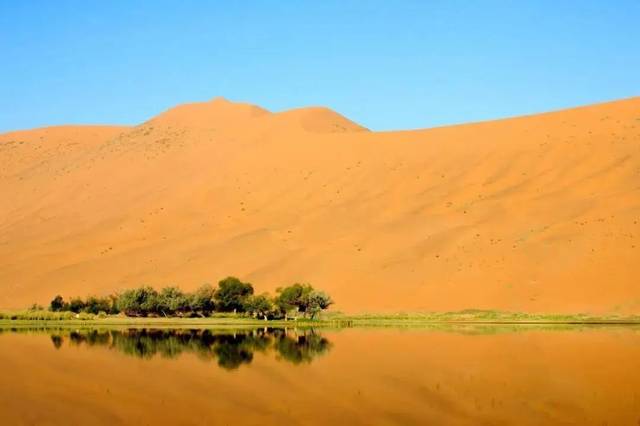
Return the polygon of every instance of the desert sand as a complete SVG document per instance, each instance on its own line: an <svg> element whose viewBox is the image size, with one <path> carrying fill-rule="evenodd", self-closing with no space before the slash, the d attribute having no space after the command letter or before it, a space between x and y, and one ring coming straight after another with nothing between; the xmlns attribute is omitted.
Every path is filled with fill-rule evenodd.
<svg viewBox="0 0 640 426"><path fill-rule="evenodd" d="M0 308L21 308L36 302L46 305L54 295L101 295L137 285L178 285L187 290L232 274L253 282L259 293L293 282L308 282L331 293L337 310L349 312L372 311L449 310L476 308L542 312L639 312L640 303L640 97L539 115L422 130L373 132L326 108L305 108L277 113L255 106L217 98L213 101L177 106L135 127L64 126L0 134Z"/></svg>

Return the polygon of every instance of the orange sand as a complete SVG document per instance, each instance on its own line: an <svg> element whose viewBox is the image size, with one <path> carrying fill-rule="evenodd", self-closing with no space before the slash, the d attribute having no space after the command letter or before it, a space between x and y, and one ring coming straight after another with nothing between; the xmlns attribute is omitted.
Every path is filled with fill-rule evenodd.
<svg viewBox="0 0 640 426"><path fill-rule="evenodd" d="M527 117L415 131L371 132L326 108L308 108L279 113L218 98L210 102L178 106L136 127L58 127L0 134L0 307L23 307L33 302L46 303L58 292L66 296L107 293L144 283L159 286L177 284L188 290L231 274L252 281L261 292L295 281L307 281L331 293L342 311L489 308L525 311L639 312L640 301L640 98Z"/></svg>

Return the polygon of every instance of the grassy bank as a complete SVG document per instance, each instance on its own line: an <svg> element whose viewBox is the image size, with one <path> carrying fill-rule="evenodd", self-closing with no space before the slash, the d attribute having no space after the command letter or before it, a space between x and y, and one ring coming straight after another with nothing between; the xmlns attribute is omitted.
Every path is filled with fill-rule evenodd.
<svg viewBox="0 0 640 426"><path fill-rule="evenodd" d="M327 314L324 318L330 320L334 318L359 324L371 322L386 323L469 323L522 324L618 324L640 324L640 315L593 315L581 313L573 314L539 313L513 312L490 310L468 309L467 310L448 312L423 312L403 313L346 315L342 314Z"/></svg>
<svg viewBox="0 0 640 426"><path fill-rule="evenodd" d="M92 325L188 327L221 326L300 326L327 326L340 327L363 326L414 326L434 324L553 324L584 325L597 324L640 325L640 315L625 316L615 315L561 314L543 314L481 310L467 310L452 312L372 314L349 315L341 313L327 313L314 320L299 318L295 320L274 320L266 321L239 314L217 314L204 318L157 317L128 317L120 315L96 315L83 313L77 314L70 312L53 312L36 310L28 311L0 312L0 325L37 324L49 323L75 325Z"/></svg>

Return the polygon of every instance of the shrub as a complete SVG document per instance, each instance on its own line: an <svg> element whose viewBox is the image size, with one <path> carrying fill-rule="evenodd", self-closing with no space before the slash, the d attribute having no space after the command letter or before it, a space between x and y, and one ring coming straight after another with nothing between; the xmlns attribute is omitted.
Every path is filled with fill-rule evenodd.
<svg viewBox="0 0 640 426"><path fill-rule="evenodd" d="M69 311L66 311L62 312L59 318L59 319L64 320L70 320L75 318L75 314L73 312Z"/></svg>
<svg viewBox="0 0 640 426"><path fill-rule="evenodd" d="M75 317L81 320L91 320L95 318L93 314L89 314L85 312L81 312Z"/></svg>

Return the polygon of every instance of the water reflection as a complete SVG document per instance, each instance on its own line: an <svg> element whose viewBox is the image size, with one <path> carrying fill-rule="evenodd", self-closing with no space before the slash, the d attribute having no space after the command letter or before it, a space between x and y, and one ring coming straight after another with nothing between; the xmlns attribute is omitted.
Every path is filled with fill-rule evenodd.
<svg viewBox="0 0 640 426"><path fill-rule="evenodd" d="M315 330L290 330L270 328L236 331L192 329L142 329L108 330L89 329L83 330L40 330L49 333L52 344L57 350L65 346L105 347L135 357L149 359L158 356L169 359L177 357L184 353L192 353L205 361L215 360L220 367L229 370L237 369L242 365L251 363L256 352L265 353L274 353L276 358L294 364L309 363L318 356L327 353L332 345L328 340ZM13 329L14 332L25 331Z"/></svg>

